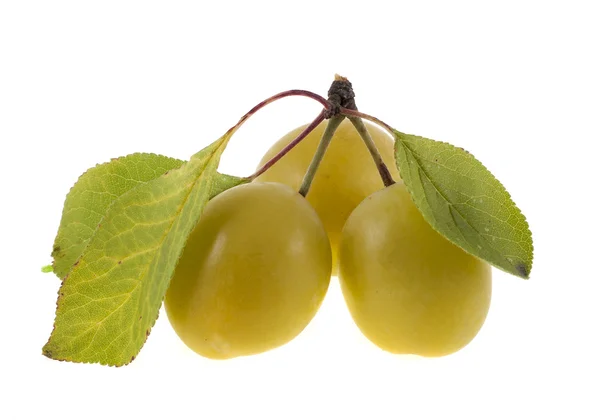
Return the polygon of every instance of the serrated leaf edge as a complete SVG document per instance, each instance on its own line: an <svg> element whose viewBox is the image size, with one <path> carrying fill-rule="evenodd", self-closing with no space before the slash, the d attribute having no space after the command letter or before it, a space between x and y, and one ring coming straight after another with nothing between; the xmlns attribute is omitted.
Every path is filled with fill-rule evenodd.
<svg viewBox="0 0 600 420"><path fill-rule="evenodd" d="M532 238L532 233L526 217L514 201L510 193L491 171L488 170L483 163L472 154L463 148L455 146L451 143L427 138L418 135L408 134L395 130L399 134L412 136L418 138L422 138L449 146L459 150L467 154L487 171L496 182L501 185L505 192L509 201L523 219L525 223L525 232ZM451 203L447 199L439 190L438 186L434 183L423 168L419 164L419 171L426 175L429 182L433 185L440 197L460 215L466 223L470 224L457 208ZM534 252L534 244L531 240L531 248L529 266L521 270L516 265L515 267L520 273L522 279L529 279L533 268ZM399 136L395 135L394 148L394 157L396 156L398 144L401 143L404 150L410 152L415 160L418 161L414 156L414 151L410 149L409 145ZM472 254L461 245L452 240L428 221L430 225L434 230L467 253L481 259L480 257ZM420 212L419 206L414 198L414 191L408 184L404 183L409 192L411 199ZM402 179L405 175L396 161L396 165ZM506 271L505 269L487 261L485 262L489 263L502 271ZM472 227L478 234L481 233Z"/></svg>
<svg viewBox="0 0 600 420"><path fill-rule="evenodd" d="M66 207L68 198L76 186L84 176L89 175L89 173L109 163L120 159L143 155L147 155L155 157L177 160L181 161L183 166L187 161L160 154L141 152L135 152L130 154L120 156L116 158L112 158L108 161L99 163L89 168L80 175L67 193L63 202L63 209L55 237L53 242L51 255L52 261L51 266L56 277L64 281L70 272L66 274L64 278L59 277L57 273L55 264L56 260L55 253L56 255L57 242L60 233L61 225L64 215L64 211ZM116 197L107 207L99 222L76 261L72 267L76 266L79 260L87 248L87 246L96 233L104 218L114 203L119 197ZM134 190L147 182L139 182L136 186L126 192ZM165 173L169 173L168 169ZM180 169L181 164L177 169ZM164 175L164 173L158 176Z"/></svg>
<svg viewBox="0 0 600 420"><path fill-rule="evenodd" d="M99 364L104 366L117 367L125 366L133 362L145 344L160 315L160 307L156 317L146 332L145 339L137 354L133 356L128 362L121 364L113 364L108 362L98 361L84 361L66 357L64 358L55 358L47 348L49 345L56 328L56 316L53 323L53 327L47 342L42 349L42 355L54 360L74 363L89 364ZM229 139L225 139L224 143L215 149L206 160L204 167L208 166L209 163L216 153L227 146ZM82 252L73 266L77 265L92 241L91 239L96 235L98 229L101 225L101 221L97 226L96 229ZM62 295L60 291L71 272L69 272L62 280L57 299L56 306L56 313L57 313ZM187 202L194 188L192 186L182 203L179 209L180 211ZM150 181L142 183L127 191L125 194L129 193ZM106 212L102 219L102 221L116 200L115 198L107 208ZM163 237L162 242L169 232L175 222L175 218L169 228ZM209 190L214 190L214 178L210 182ZM185 242L177 259L177 263L181 257L183 249L185 248ZM243 178L240 178L241 184L250 181ZM180 170L183 165L189 161L184 161L182 165L174 170ZM160 178L171 171L167 171L155 179ZM210 199L214 198L217 194L211 194ZM196 154L191 157L190 161L193 160L197 154ZM216 168L215 170L215 174L220 174ZM94 168L104 164L104 163L94 166ZM151 154L157 156L163 156L161 155ZM134 153L138 155L143 153ZM91 167L88 171L92 169Z"/></svg>

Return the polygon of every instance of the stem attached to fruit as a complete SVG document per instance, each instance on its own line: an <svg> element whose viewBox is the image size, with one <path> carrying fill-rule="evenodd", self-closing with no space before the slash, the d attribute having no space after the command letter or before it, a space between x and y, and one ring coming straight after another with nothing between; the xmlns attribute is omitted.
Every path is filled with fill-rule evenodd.
<svg viewBox="0 0 600 420"><path fill-rule="evenodd" d="M330 119L321 139L321 140L302 182L299 192L302 196L306 197L318 168L323 158L329 144L335 132L345 117L341 115L336 115Z"/></svg>
<svg viewBox="0 0 600 420"><path fill-rule="evenodd" d="M383 182L386 187L395 183L388 168L383 160L362 119L366 119L384 127L394 136L392 128L375 117L359 112L354 101L354 94L351 83L345 78L337 75L328 92L328 99L309 91L303 90L288 90L275 95L259 103L240 119L238 123L229 130L227 134L233 134L246 120L263 107L279 99L290 96L304 96L316 100L325 107L318 116L291 142L253 174L244 179L251 182L265 172L297 145L325 119L330 119L312 161L306 173L299 191L301 195L306 196L329 144L336 130L344 118L348 117L360 135L372 156Z"/></svg>
<svg viewBox="0 0 600 420"><path fill-rule="evenodd" d="M347 116L356 129L366 145L377 167L385 187L387 187L394 184L395 182L389 170L371 137L366 127L361 118L352 116Z"/></svg>
<svg viewBox="0 0 600 420"><path fill-rule="evenodd" d="M380 174L381 179L386 187L395 183L388 168L383 160L381 155L371 137L365 125L359 115L355 115L351 112L359 113L354 99L355 95L351 84L349 80L343 77L336 75L335 79L328 93L328 99L333 105L335 110L342 114L346 115L350 120L363 140L369 151Z"/></svg>
<svg viewBox="0 0 600 420"><path fill-rule="evenodd" d="M252 181L265 172L270 168L286 154L299 143L311 132L323 121L325 120L328 109L324 109L298 136L278 153L272 158L268 161L258 170L253 174L246 178L248 181Z"/></svg>

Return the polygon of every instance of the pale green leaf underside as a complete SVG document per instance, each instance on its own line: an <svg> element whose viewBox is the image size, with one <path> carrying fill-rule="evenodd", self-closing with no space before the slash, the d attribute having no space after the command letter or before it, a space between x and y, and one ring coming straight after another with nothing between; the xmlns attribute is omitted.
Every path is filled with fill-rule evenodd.
<svg viewBox="0 0 600 420"><path fill-rule="evenodd" d="M95 362L117 366L127 364L136 356L155 322L174 269L187 239L198 220L209 198L224 189L242 183L243 179L221 175L216 172L220 156L228 140L224 137L195 155L181 167L128 191L113 202L81 257L64 281L59 293L54 329L43 351L45 355L54 359L81 362Z"/></svg>
<svg viewBox="0 0 600 420"><path fill-rule="evenodd" d="M396 162L401 176L415 203L427 221L440 233L466 251L509 273L527 279L532 268L533 254L532 236L525 218L500 182L470 153L449 144L395 131L395 150Z"/></svg>
<svg viewBox="0 0 600 420"><path fill-rule="evenodd" d="M90 169L81 175L66 197L58 232L54 244L52 254L53 260L53 270L58 277L63 278L68 274L74 264L79 258L111 204L118 198L130 190L159 176L170 170L180 167L185 161L154 154L142 153L137 153L115 159Z"/></svg>

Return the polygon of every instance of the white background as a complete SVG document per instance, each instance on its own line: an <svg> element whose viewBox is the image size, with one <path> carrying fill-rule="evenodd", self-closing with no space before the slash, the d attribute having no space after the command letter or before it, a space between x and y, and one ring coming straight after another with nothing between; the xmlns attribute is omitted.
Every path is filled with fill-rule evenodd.
<svg viewBox="0 0 600 420"><path fill-rule="evenodd" d="M369 418L378 419L469 419L600 418L599 395L600 276L598 272L598 145L600 141L599 16L591 1L405 2L248 1L244 2L7 1L0 4L0 95L2 303L0 307L0 419L42 418L307 419ZM39 269L48 262L65 195L78 176L90 166L136 151L156 152L184 159L219 137L256 103L277 92L297 87L325 94L335 72L348 76L355 86L358 107L403 131L450 142L471 151L502 181L529 220L535 241L535 262L529 282L495 271L492 308L484 328L468 348L440 360L388 355L369 343L352 323L335 280L320 312L304 333L288 345L263 355L221 362L204 359L188 350L177 338L163 313L138 358L124 369L51 361L40 354L51 330L59 280ZM281 100L250 120L234 137L222 159L222 172L249 175L269 145L289 130L314 118L321 107L305 97Z"/></svg>

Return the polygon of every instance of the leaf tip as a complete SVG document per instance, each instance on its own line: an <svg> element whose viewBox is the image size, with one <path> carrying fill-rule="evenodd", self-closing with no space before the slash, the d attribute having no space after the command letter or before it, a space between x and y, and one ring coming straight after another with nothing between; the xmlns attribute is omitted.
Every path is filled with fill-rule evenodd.
<svg viewBox="0 0 600 420"><path fill-rule="evenodd" d="M53 265L51 264L44 266L41 268L41 272L44 273L52 273L54 270Z"/></svg>
<svg viewBox="0 0 600 420"><path fill-rule="evenodd" d="M50 340L45 344L42 349L42 355L50 359L56 360L60 360L55 358L53 350L50 347Z"/></svg>
<svg viewBox="0 0 600 420"><path fill-rule="evenodd" d="M529 279L530 271L530 267L526 264L522 262L518 262L514 267L519 276L520 277L524 279Z"/></svg>

